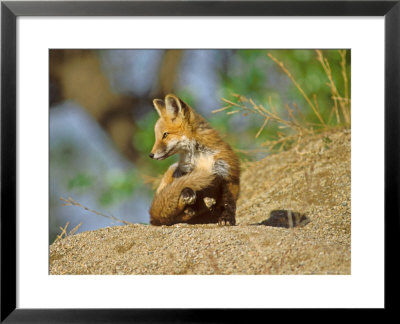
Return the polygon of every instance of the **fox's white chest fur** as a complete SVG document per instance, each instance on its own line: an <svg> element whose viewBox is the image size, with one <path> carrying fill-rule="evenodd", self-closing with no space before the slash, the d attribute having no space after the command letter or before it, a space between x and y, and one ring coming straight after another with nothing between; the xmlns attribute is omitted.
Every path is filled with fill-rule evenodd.
<svg viewBox="0 0 400 324"><path fill-rule="evenodd" d="M195 169L199 169L201 170L219 175L225 178L229 175L229 165L223 160L214 158L219 151L210 149L194 140L190 140L183 136L180 142L180 159L178 165L179 168L182 173L189 173Z"/></svg>

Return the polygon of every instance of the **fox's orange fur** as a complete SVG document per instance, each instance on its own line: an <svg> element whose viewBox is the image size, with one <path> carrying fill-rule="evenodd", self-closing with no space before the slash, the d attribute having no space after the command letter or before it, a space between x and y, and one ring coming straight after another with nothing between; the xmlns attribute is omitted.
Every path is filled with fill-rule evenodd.
<svg viewBox="0 0 400 324"><path fill-rule="evenodd" d="M153 102L160 117L155 126L155 135L156 139L150 157L157 159L164 159L176 153L180 154L179 162L172 164L163 177L154 197L150 210L151 224L156 225L169 225L181 222L196 223L218 222L222 224L235 224L236 203L239 193L239 183L240 171L238 158L231 148L205 120L184 102L174 95L170 94L166 96L164 101L156 98ZM211 207L206 206L204 198L215 198L215 205Z"/></svg>

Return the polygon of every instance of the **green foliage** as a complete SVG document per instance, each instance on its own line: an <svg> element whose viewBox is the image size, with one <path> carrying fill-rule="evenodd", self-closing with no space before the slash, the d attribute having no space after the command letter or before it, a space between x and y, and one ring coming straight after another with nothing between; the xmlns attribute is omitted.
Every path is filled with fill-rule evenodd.
<svg viewBox="0 0 400 324"><path fill-rule="evenodd" d="M177 94L183 101L187 103L192 103L192 105L195 101L195 97L194 92L187 88L183 88L185 89L180 89L177 93Z"/></svg>
<svg viewBox="0 0 400 324"><path fill-rule="evenodd" d="M68 182L67 187L69 190L75 189L79 189L81 190L89 187L92 186L93 182L93 178L91 175L83 173L78 173L75 177L71 178Z"/></svg>
<svg viewBox="0 0 400 324"><path fill-rule="evenodd" d="M100 202L103 206L107 206L133 196L134 190L138 185L137 173L135 170L131 170L125 173L123 172L112 172L107 174L105 187L100 197Z"/></svg>
<svg viewBox="0 0 400 324"><path fill-rule="evenodd" d="M88 173L80 172L78 173L67 181L66 187L70 194L81 194L85 192L92 192L97 194L99 201L102 206L108 206L120 202L133 196L135 190L142 186L142 182L136 169L132 169L128 171L114 171L112 170L103 175L101 179L95 179L95 177Z"/></svg>
<svg viewBox="0 0 400 324"><path fill-rule="evenodd" d="M138 127L137 131L133 135L133 144L136 149L140 152L144 153L146 152L150 152L154 143L154 126L158 118L158 115L155 110L148 113L141 118L136 121Z"/></svg>
<svg viewBox="0 0 400 324"><path fill-rule="evenodd" d="M245 93L249 96L257 100L264 100L266 96L267 75L268 63L266 59L266 50L238 50L235 56L231 59L230 64L227 70L229 72L225 75L220 75L222 81L223 97L228 97L233 93Z"/></svg>

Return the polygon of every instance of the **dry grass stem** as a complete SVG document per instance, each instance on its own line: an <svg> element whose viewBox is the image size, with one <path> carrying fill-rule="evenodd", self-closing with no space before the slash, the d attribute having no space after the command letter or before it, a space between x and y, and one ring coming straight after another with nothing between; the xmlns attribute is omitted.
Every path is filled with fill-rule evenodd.
<svg viewBox="0 0 400 324"><path fill-rule="evenodd" d="M67 233L67 229L70 223L71 222L67 221L64 227L61 227L60 225L59 229L61 230L61 233L57 235L57 236L53 243L54 243L68 236L74 235L79 228L82 224L82 222L80 223L70 231L68 232Z"/></svg>
<svg viewBox="0 0 400 324"><path fill-rule="evenodd" d="M267 118L263 121L265 122L263 124L255 136L255 138L258 138L261 133L267 124L269 120L269 118Z"/></svg>
<svg viewBox="0 0 400 324"><path fill-rule="evenodd" d="M67 222L64 227L64 228L60 226L59 228L61 231L61 233L57 235L57 236L53 243L57 242L58 241L67 236L67 232L66 232L68 225L69 227L69 222Z"/></svg>
<svg viewBox="0 0 400 324"><path fill-rule="evenodd" d="M266 109L263 105L257 104L250 98L244 96L240 96L240 103L236 103L222 97L221 100L231 105L226 107L220 111L224 111L230 108L240 108L226 112L227 116L241 111L247 113L257 114L263 117L264 121L257 133L256 132L255 138L259 138L262 132L270 121L278 124L278 128L281 129L291 130L295 134L288 134L280 132L277 132L278 139L274 140L268 140L263 143L262 146L267 147L269 151L273 150L276 146L280 146L278 151L282 151L289 143L298 137L302 139L304 134L314 134L313 130L302 125L295 116L289 105L284 106L288 112L289 119L282 118L277 112L276 108L272 103L271 97L269 97L269 103L268 105L270 110ZM239 98L239 94L234 96ZM319 123L318 127L322 127ZM248 153L248 151L242 151L243 152Z"/></svg>
<svg viewBox="0 0 400 324"><path fill-rule="evenodd" d="M315 106L318 111L319 113L320 111L320 109L317 97L316 93L315 95L314 93L313 98Z"/></svg>
<svg viewBox="0 0 400 324"><path fill-rule="evenodd" d="M345 96L344 100L348 100L349 98L348 80L347 76L346 65L346 55L347 51L345 50L339 50L339 51L341 58L341 63L342 75L344 82L344 86Z"/></svg>
<svg viewBox="0 0 400 324"><path fill-rule="evenodd" d="M348 100L338 100L338 98L344 98L340 94L333 79L332 72L329 62L323 55L322 50L316 50L317 55L317 59L321 64L329 80L328 85L331 89L332 99L334 102L334 108L338 124L341 123L338 106L338 102L344 118L346 124L350 124L350 116L348 104ZM346 88L348 89L348 85L347 76L345 68L345 53L343 54L341 50L339 52L342 58L341 64L342 68L342 75L344 79L345 87L345 95L344 99L348 98L348 94Z"/></svg>
<svg viewBox="0 0 400 324"><path fill-rule="evenodd" d="M212 111L212 113L215 113L223 111L230 108L232 106L230 105L223 107Z"/></svg>
<svg viewBox="0 0 400 324"><path fill-rule="evenodd" d="M82 224L82 222L81 222L71 230L68 234L69 235L74 235Z"/></svg>
<svg viewBox="0 0 400 324"><path fill-rule="evenodd" d="M274 114L277 114L276 108L272 103L272 99L270 95L268 98L268 100L269 106L271 110Z"/></svg>
<svg viewBox="0 0 400 324"><path fill-rule="evenodd" d="M284 72L290 79L299 91L302 94L306 101L312 109L315 114L321 123L322 125L326 126L326 125L322 117L310 99L299 84L288 70L283 63L277 59L270 53L268 53L268 55Z"/></svg>
<svg viewBox="0 0 400 324"><path fill-rule="evenodd" d="M60 197L60 201L61 200L65 202L63 205L64 206L76 206L80 207L97 215L107 218L126 225L130 224L134 224L133 223L119 219L113 216L106 215L97 211L84 206L78 202L77 202L70 197L67 199Z"/></svg>
<svg viewBox="0 0 400 324"><path fill-rule="evenodd" d="M337 97L332 97L332 99L340 100L345 101L348 103L349 102L351 102L351 99L347 98Z"/></svg>

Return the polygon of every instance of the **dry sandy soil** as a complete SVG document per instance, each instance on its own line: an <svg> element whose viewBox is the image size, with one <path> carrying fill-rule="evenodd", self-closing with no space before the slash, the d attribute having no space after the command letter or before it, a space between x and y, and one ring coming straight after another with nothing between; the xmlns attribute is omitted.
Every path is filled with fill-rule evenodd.
<svg viewBox="0 0 400 324"><path fill-rule="evenodd" d="M241 195L238 202L237 217L238 226L198 225L180 225L156 227L142 224L111 227L66 237L50 246L50 274L350 274L351 266L351 136L350 131L339 131L316 136L307 141L307 145L268 157L260 161L248 164L241 178ZM282 228L259 225L250 225L267 219L271 211L276 209L288 209L306 214L311 222L302 227Z"/></svg>

